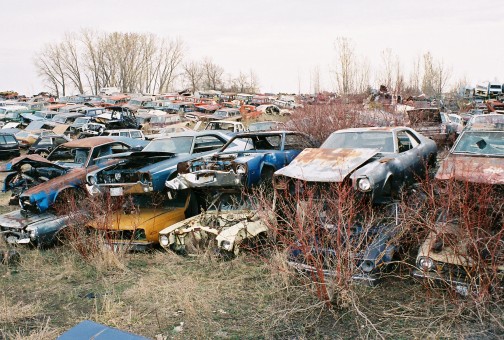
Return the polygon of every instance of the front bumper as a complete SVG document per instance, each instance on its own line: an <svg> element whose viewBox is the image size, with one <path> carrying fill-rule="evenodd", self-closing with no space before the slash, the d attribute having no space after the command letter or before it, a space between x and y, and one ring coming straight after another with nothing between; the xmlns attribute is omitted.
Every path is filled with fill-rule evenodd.
<svg viewBox="0 0 504 340"><path fill-rule="evenodd" d="M103 183L91 186L90 185L86 185L89 193L93 195L100 193L106 193L111 195L109 196L121 196L129 194L142 194L149 193L154 191L153 187L152 182L138 182L134 183Z"/></svg>
<svg viewBox="0 0 504 340"><path fill-rule="evenodd" d="M189 188L226 187L242 187L245 176L242 174L238 174L231 170L227 172L223 171L202 171L184 174L180 175L174 179L166 182L167 187L174 190L181 190Z"/></svg>

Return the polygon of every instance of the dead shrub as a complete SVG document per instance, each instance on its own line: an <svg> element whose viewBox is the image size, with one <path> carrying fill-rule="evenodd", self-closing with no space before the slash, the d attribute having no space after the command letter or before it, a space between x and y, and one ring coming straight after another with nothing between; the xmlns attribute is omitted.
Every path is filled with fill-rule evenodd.
<svg viewBox="0 0 504 340"><path fill-rule="evenodd" d="M420 232L411 235L417 236L416 242L420 247L427 238L425 245L427 251L426 256L434 258L435 271L442 279L438 280L445 286L453 288L449 291L461 293L479 302L502 298L504 284L503 273L504 264L503 193L500 186L466 181L452 180L437 180L433 181L428 179L421 182L419 187L421 194L416 202L405 202L403 208L404 212L403 221ZM439 287L434 281L426 280L425 285L433 292L433 287ZM467 289L462 286L459 282L467 284ZM453 294L454 298L461 295Z"/></svg>

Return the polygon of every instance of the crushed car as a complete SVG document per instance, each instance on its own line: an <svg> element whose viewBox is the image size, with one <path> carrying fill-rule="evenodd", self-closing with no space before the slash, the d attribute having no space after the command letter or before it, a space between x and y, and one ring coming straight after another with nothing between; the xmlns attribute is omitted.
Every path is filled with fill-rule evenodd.
<svg viewBox="0 0 504 340"><path fill-rule="evenodd" d="M193 254L210 248L227 257L233 257L239 254L241 247L244 243L250 245L254 242L260 242L266 238L268 233L268 226L256 210L251 209L250 205L246 205L237 206L235 201L232 205L229 199L231 196L227 195L227 197L219 197L218 205L200 214L174 224L160 231L159 236L159 242L162 247L182 255Z"/></svg>
<svg viewBox="0 0 504 340"><path fill-rule="evenodd" d="M270 132L240 133L232 139L216 154L194 159L178 165L178 177L166 183L168 189L176 190L206 188L212 187L217 188L232 188L239 189L243 187L250 188L255 185L270 182L274 172L289 164L304 148L317 146L307 135L293 131L272 131ZM231 147L238 140L246 142L241 150Z"/></svg>

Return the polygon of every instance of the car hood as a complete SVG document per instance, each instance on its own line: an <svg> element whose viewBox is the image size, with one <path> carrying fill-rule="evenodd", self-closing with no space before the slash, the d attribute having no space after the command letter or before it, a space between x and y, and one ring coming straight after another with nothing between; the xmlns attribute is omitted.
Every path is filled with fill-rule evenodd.
<svg viewBox="0 0 504 340"><path fill-rule="evenodd" d="M5 164L0 166L0 172L12 171L16 171L20 169L23 165L28 164L34 167L46 167L48 166L63 170L67 168L58 165L37 154L30 155L26 155L14 158L9 162Z"/></svg>
<svg viewBox="0 0 504 340"><path fill-rule="evenodd" d="M497 184L504 184L504 157L487 157L451 154L443 161L438 170L435 178L439 180L447 180L451 179L476 183Z"/></svg>
<svg viewBox="0 0 504 340"><path fill-rule="evenodd" d="M0 226L7 228L18 229L23 229L28 226L36 224L41 224L49 222L59 218L59 217L53 214L49 213L31 214L27 215L21 214L21 210L17 210L1 215L0 216Z"/></svg>
<svg viewBox="0 0 504 340"><path fill-rule="evenodd" d="M281 175L306 181L317 182L342 182L347 176L374 156L379 153L379 149L320 149L310 148L303 151L287 166L275 172L275 175Z"/></svg>

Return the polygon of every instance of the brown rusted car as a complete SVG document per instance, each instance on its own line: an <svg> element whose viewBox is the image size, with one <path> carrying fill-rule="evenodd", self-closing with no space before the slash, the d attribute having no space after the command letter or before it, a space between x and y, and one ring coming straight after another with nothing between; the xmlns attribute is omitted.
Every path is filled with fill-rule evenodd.
<svg viewBox="0 0 504 340"><path fill-rule="evenodd" d="M407 125L423 135L434 140L439 146L443 145L447 145L451 146L457 137L458 135L457 128L457 124L451 122L442 114L438 108L417 108L413 109L407 110L407 117L409 121Z"/></svg>
<svg viewBox="0 0 504 340"><path fill-rule="evenodd" d="M465 129L455 143L448 156L443 161L435 177L440 194L439 203L441 211L436 223L419 249L414 277L447 284L463 295L479 290L482 283L487 289L489 284L504 287L504 247L502 236L502 229L504 221L502 210L504 177L504 132L501 124L475 124Z"/></svg>

